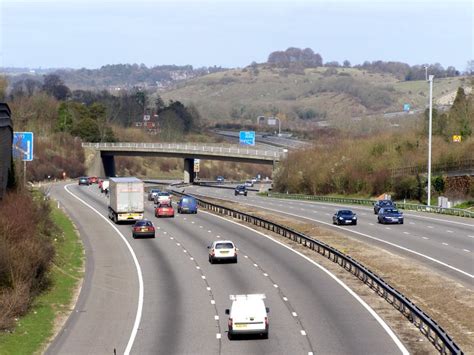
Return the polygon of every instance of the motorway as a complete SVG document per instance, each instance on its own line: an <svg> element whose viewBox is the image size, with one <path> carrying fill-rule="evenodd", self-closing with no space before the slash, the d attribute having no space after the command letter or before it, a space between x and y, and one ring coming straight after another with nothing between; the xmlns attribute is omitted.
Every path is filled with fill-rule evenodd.
<svg viewBox="0 0 474 355"><path fill-rule="evenodd" d="M404 225L381 225L377 223L377 218L371 207L341 205L326 203L270 198L257 196L255 192L249 192L248 197L234 196L234 190L206 187L200 187L195 186L186 188L186 192L232 201L302 220L324 225L369 243L374 244L399 254L413 258L461 283L467 287L474 288L474 221L468 218L404 211L405 221ZM336 226L332 224L332 215L339 209L347 209L351 209L358 214L358 226Z"/></svg>
<svg viewBox="0 0 474 355"><path fill-rule="evenodd" d="M146 202L146 215L159 228L155 239L131 239L131 225L114 225L107 220L107 198L99 192L97 186L72 185L55 185L51 190L51 196L59 202L75 222L84 242L87 260L84 284L75 308L62 330L48 349L47 354L92 354L121 353L160 354L379 354L407 353L406 349L378 315L339 280L321 266L260 233L249 228L200 210L197 215L178 215L174 218L157 220L153 215L153 203ZM227 317L224 312L230 305L229 294L266 293L270 324L269 339L246 338L231 342L227 337ZM215 239L232 239L240 250L238 264L209 264L207 246Z"/></svg>

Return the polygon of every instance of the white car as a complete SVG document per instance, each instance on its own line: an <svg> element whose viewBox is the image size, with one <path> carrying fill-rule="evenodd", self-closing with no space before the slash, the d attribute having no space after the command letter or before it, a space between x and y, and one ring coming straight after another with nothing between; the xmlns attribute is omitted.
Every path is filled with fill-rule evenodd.
<svg viewBox="0 0 474 355"><path fill-rule="evenodd" d="M167 192L165 192L161 191L163 192L158 192L154 197L154 203L157 204L157 205L166 203L171 204L172 200L171 194Z"/></svg>
<svg viewBox="0 0 474 355"><path fill-rule="evenodd" d="M212 264L217 261L226 261L228 260L232 262L237 263L237 249L235 245L232 241L226 240L218 240L220 241L215 241L208 247L209 251L209 262Z"/></svg>
<svg viewBox="0 0 474 355"><path fill-rule="evenodd" d="M260 335L267 340L269 333L269 323L268 314L270 310L265 305L263 300L267 297L263 294L245 294L243 295L230 295L230 300L232 301L232 305L230 309L226 309L225 313L229 315L228 324L228 336L230 340L237 335L250 334Z"/></svg>

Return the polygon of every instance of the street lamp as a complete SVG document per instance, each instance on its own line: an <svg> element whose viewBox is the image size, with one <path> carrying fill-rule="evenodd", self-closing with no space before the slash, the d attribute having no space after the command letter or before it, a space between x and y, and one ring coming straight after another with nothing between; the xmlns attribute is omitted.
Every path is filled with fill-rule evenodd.
<svg viewBox="0 0 474 355"><path fill-rule="evenodd" d="M434 75L429 75L429 79L428 80L430 84L429 95L429 129L428 136L429 134L428 141L428 178L427 199L427 206L430 206L431 200L431 158L432 136L432 103L433 83Z"/></svg>
<svg viewBox="0 0 474 355"><path fill-rule="evenodd" d="M286 149L283 149L283 152L285 156L286 164L286 192L288 195L289 191L289 164L288 153L288 149L284 148Z"/></svg>
<svg viewBox="0 0 474 355"><path fill-rule="evenodd" d="M281 121L278 117L274 117L274 119L278 120L279 127L278 130L278 137L282 136L281 135Z"/></svg>

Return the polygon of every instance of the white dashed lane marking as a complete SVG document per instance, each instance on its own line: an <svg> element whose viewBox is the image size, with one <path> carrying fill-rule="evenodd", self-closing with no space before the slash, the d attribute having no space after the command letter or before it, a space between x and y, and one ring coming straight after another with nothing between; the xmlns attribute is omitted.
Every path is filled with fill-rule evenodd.
<svg viewBox="0 0 474 355"><path fill-rule="evenodd" d="M463 249L463 251L468 252L469 252L471 251L467 249Z"/></svg>
<svg viewBox="0 0 474 355"><path fill-rule="evenodd" d="M221 334L219 333L216 334L216 339L221 339Z"/></svg>
<svg viewBox="0 0 474 355"><path fill-rule="evenodd" d="M435 227L431 226L427 226L427 228L433 229Z"/></svg>
<svg viewBox="0 0 474 355"><path fill-rule="evenodd" d="M405 231L404 233L403 231L404 234L409 235L410 233Z"/></svg>
<svg viewBox="0 0 474 355"><path fill-rule="evenodd" d="M451 230L446 230L447 233L455 233Z"/></svg>
<svg viewBox="0 0 474 355"><path fill-rule="evenodd" d="M442 244L446 246L448 246L450 244L443 242Z"/></svg>
<svg viewBox="0 0 474 355"><path fill-rule="evenodd" d="M306 332L303 330L299 331L301 332L301 335L306 336Z"/></svg>
<svg viewBox="0 0 474 355"><path fill-rule="evenodd" d="M423 239L428 240L430 239L427 237L422 237Z"/></svg>

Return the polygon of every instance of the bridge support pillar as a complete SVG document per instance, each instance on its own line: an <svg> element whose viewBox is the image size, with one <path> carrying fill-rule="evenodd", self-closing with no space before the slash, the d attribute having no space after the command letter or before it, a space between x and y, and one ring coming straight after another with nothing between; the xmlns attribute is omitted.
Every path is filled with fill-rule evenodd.
<svg viewBox="0 0 474 355"><path fill-rule="evenodd" d="M89 176L108 177L115 176L115 167L114 156L109 155L105 156L102 156L100 151L96 150L87 170L86 173Z"/></svg>
<svg viewBox="0 0 474 355"><path fill-rule="evenodd" d="M194 181L194 159L192 158L185 158L184 161L184 171L183 182L186 183L193 183Z"/></svg>

